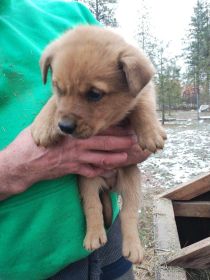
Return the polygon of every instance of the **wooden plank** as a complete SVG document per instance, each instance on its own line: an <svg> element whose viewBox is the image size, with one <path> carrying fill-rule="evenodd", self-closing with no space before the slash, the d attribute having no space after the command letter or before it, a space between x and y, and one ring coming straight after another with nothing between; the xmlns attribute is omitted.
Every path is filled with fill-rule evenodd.
<svg viewBox="0 0 210 280"><path fill-rule="evenodd" d="M177 201L173 201L173 205L174 211L175 216L184 217L193 217L206 218L210 218L210 201L191 201L187 202Z"/></svg>
<svg viewBox="0 0 210 280"><path fill-rule="evenodd" d="M154 209L154 226L155 248L155 255L157 256L157 260L155 268L155 280L186 280L186 274L184 270L177 267L167 267L166 263L169 256L180 250L180 246L178 234L176 226L175 220L172 203L169 199L162 198L162 199L155 200Z"/></svg>
<svg viewBox="0 0 210 280"><path fill-rule="evenodd" d="M155 269L155 280L187 280L186 272L185 272L183 268L179 267L167 266L161 266L157 269Z"/></svg>
<svg viewBox="0 0 210 280"><path fill-rule="evenodd" d="M202 176L197 177L189 182L176 187L171 189L170 190L165 192L158 197L162 198L168 198L172 200L189 200L206 192L210 191L210 173L209 173Z"/></svg>
<svg viewBox="0 0 210 280"><path fill-rule="evenodd" d="M186 272L185 272L183 268L176 267L170 266L162 266L158 269L156 269L155 274L155 280L187 280Z"/></svg>
<svg viewBox="0 0 210 280"><path fill-rule="evenodd" d="M177 254L171 258L172 259L166 263L169 265L180 266L186 268L201 269L205 269L210 268L210 237L207 238L202 240L184 248Z"/></svg>

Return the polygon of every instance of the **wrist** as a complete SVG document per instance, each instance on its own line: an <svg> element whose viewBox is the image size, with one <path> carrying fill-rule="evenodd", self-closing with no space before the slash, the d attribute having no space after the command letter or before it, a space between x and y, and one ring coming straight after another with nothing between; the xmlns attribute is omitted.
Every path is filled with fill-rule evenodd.
<svg viewBox="0 0 210 280"><path fill-rule="evenodd" d="M12 152L7 149L6 149L0 152L0 167L1 165L0 172L0 178L1 182L0 189L0 198L6 196L4 197L8 197L19 193L24 191L27 187L27 182L26 177L27 179L27 174L26 169L24 173L22 170L21 171L22 167L23 166L16 164L15 157L15 153Z"/></svg>

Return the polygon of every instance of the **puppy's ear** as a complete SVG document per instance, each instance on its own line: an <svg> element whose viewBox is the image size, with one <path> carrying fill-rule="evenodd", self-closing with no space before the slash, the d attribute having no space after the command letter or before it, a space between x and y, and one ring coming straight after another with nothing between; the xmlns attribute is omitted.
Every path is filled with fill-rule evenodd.
<svg viewBox="0 0 210 280"><path fill-rule="evenodd" d="M152 78L155 72L154 68L149 59L141 52L137 49L129 46L124 52L122 52L119 58L119 64L120 68L124 71L128 86L131 93L135 96L140 92L143 88Z"/></svg>
<svg viewBox="0 0 210 280"><path fill-rule="evenodd" d="M56 41L47 46L47 47L44 51L41 57L40 61L40 65L42 76L43 83L46 84L47 80L47 76L49 68L53 69L52 68L52 66L51 66L53 58L57 49L58 45Z"/></svg>

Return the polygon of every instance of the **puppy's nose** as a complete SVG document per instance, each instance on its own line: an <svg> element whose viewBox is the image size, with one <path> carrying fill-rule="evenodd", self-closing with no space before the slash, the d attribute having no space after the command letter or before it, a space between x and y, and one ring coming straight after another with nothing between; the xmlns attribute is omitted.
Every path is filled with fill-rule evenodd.
<svg viewBox="0 0 210 280"><path fill-rule="evenodd" d="M67 134L72 134L74 131L76 127L76 122L74 120L68 119L65 119L61 120L58 124L58 125L61 131Z"/></svg>

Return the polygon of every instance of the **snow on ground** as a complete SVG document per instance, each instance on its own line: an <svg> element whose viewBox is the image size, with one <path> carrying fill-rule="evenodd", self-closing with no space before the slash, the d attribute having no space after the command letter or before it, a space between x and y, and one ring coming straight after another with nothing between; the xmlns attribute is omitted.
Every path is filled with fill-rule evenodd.
<svg viewBox="0 0 210 280"><path fill-rule="evenodd" d="M199 121L190 119L186 121L170 123L166 125L166 130L168 138L163 151L158 152L157 154L153 155L143 163L140 166L143 173L145 175L153 181L157 182L160 187L169 188L188 181L196 176L201 175L207 172L210 172L210 121Z"/></svg>

